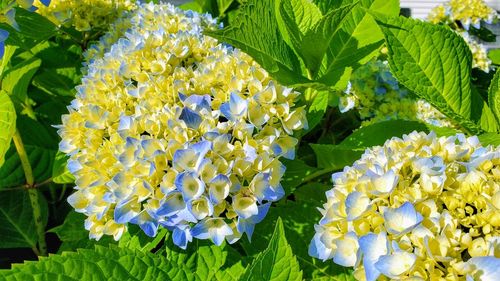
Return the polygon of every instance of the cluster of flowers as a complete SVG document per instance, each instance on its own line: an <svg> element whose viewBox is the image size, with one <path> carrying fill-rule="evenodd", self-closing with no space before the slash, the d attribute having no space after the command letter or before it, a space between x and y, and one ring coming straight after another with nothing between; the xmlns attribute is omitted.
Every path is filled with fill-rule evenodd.
<svg viewBox="0 0 500 281"><path fill-rule="evenodd" d="M460 135L439 138L433 133L428 134L414 132L401 138L393 138L383 145L366 150L362 157L351 166L333 175L334 188L326 193L328 199L321 210L323 217L315 227L316 233L310 245L309 254L322 260L331 259L341 266L354 266L357 280L373 281L382 276L393 279L430 280L464 280L471 277L475 280L497 280L500 268L500 149L489 146L483 148L476 137L467 137Z"/></svg>
<svg viewBox="0 0 500 281"><path fill-rule="evenodd" d="M473 57L473 67L478 68L486 72L490 70L491 61L487 58L487 52L484 46L471 36L470 36L468 32L471 26L477 29L481 28L481 22L487 23L491 24L498 16L497 12L486 4L483 0L451 0L443 5L436 6L428 16L428 20L435 24L444 24L448 25L464 38L471 50Z"/></svg>
<svg viewBox="0 0 500 281"><path fill-rule="evenodd" d="M15 7L19 6L30 11L35 11L38 7L33 5L34 0L9 0L7 1L2 1L0 4L0 23L5 23L9 25L16 30L19 31L19 26L16 21L15 16L16 11ZM2 58L4 53L5 47L5 42L9 36L9 32L0 28L0 58ZM43 5L47 6L50 4L51 0L39 0Z"/></svg>
<svg viewBox="0 0 500 281"><path fill-rule="evenodd" d="M275 83L263 69L247 55L202 34L204 28L217 28L215 21L207 15L181 11L169 4L138 4L137 9L129 13L130 28L102 55L93 56L74 100L58 131L61 137L60 150L69 155L68 169L76 178L76 192L68 198L69 203L78 211L88 216L84 224L91 238L98 239L104 234L120 238L129 223L139 225L148 236L155 236L159 227L164 227L172 231L173 242L183 249L194 238L211 240L219 246L225 239L230 243L237 241L245 232L250 240L255 225L265 217L271 203L285 195L280 181L285 169L279 158L293 158L297 140L291 136L294 131L307 127L305 109L294 106L299 93Z"/></svg>
<svg viewBox="0 0 500 281"><path fill-rule="evenodd" d="M40 7L38 12L49 19L57 25L70 25L75 27L79 31L87 31L98 28L101 29L106 28L126 11L132 10L136 5L134 0L81 0L77 1L73 0L53 0L51 5L46 7Z"/></svg>
<svg viewBox="0 0 500 281"><path fill-rule="evenodd" d="M354 71L345 94L340 97L339 108L341 112L346 112L354 108L358 110L364 126L385 120L398 119L421 121L437 126L453 126L448 119L424 100L418 100L409 94L407 89L400 85L390 71L387 61L373 60Z"/></svg>

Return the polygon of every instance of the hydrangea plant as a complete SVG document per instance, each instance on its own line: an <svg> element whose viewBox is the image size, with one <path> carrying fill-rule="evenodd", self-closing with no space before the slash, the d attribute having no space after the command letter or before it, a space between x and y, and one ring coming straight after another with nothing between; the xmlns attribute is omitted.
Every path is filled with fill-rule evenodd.
<svg viewBox="0 0 500 281"><path fill-rule="evenodd" d="M194 238L211 240L218 246L226 239L233 244L244 233L251 238L255 224L264 219L271 203L283 197L284 191L280 184L285 168L278 158L294 159L297 140L292 136L293 132L307 127L304 108L295 106L299 93L272 80L269 74L244 53L202 34L203 29L217 28L215 22L211 17L183 11L168 4L141 4L128 18L131 27L109 49L102 57L93 59L69 109L71 113L63 116L63 124L58 128L61 137L60 150L70 156L68 168L75 177L76 192L67 199L76 210L88 216L85 225L92 238L99 239L103 234L112 235L117 241L126 230L128 223L139 225L148 236L155 236L160 226L171 230L174 243L183 248Z"/></svg>

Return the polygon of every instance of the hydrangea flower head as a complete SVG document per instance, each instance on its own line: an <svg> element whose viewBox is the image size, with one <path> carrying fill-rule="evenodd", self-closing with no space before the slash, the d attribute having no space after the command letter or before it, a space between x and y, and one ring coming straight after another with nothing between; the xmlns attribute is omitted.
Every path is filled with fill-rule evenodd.
<svg viewBox="0 0 500 281"><path fill-rule="evenodd" d="M341 112L345 112L355 108L358 110L363 126L382 121L394 119L400 119L416 121L422 121L437 126L452 126L451 122L442 114L425 101L417 99L409 94L408 90L397 81L390 71L387 61L373 60L353 71L351 78L350 83L345 93L340 99L339 107Z"/></svg>
<svg viewBox="0 0 500 281"><path fill-rule="evenodd" d="M474 280L497 280L500 258L500 149L491 146L483 147L475 136L467 138L462 134L439 138L433 133L428 134L414 132L401 138L393 138L383 145L367 149L360 159L342 171L333 175L334 188L326 193L327 201L321 210L323 217L315 227L316 233L310 245L309 254L323 260L331 259L337 264L355 269L354 276L359 280L375 281L380 277L401 280Z"/></svg>
<svg viewBox="0 0 500 281"><path fill-rule="evenodd" d="M267 72L245 54L202 34L203 28L217 28L215 21L206 15L182 11L168 4L142 4L127 16L131 26L114 44L101 50L106 50L102 56L93 56L81 85L77 87L77 96L69 108L69 114L63 116L59 132L61 137L60 150L71 156L67 166L76 179L76 192L67 199L76 210L89 216L84 224L92 237L98 239L104 234L120 238L129 223L139 225L148 236L155 236L160 226L171 230L174 243L183 248L194 238L211 240L219 246L224 240L235 243L245 232L250 239L255 225L264 219L271 203L285 195L280 181L285 169L279 158L293 158L297 140L291 136L293 132L307 127L304 108L294 106L299 93L273 82Z"/></svg>
<svg viewBox="0 0 500 281"><path fill-rule="evenodd" d="M43 6L39 4L37 12L46 17L56 24L59 25L71 25L80 31L87 31L96 28L104 28L114 21L125 11L132 10L136 5L134 0L57 0L52 0L51 4ZM43 3L47 0L37 0Z"/></svg>
<svg viewBox="0 0 500 281"><path fill-rule="evenodd" d="M473 68L478 68L485 72L489 72L491 65L491 61L487 56L487 52L484 46L476 39L468 33L471 25L477 29L481 28L481 23L486 23L491 24L498 16L497 12L486 4L483 0L452 0L442 5L438 5L429 13L428 18L429 21L435 24L444 24L448 25L460 35L461 35L466 42L468 44L473 56ZM458 21L461 25L456 25Z"/></svg>
<svg viewBox="0 0 500 281"><path fill-rule="evenodd" d="M480 28L481 22L490 23L498 16L496 11L485 3L484 0L451 0L445 4L436 6L430 13L428 16L428 20L436 24L439 23L443 23L450 24L456 21L460 22L462 26L465 30L469 30L471 25L478 29Z"/></svg>

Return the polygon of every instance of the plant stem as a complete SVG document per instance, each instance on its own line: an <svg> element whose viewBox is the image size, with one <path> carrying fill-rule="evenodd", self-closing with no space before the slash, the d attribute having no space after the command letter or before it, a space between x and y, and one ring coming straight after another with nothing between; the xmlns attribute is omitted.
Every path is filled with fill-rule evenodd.
<svg viewBox="0 0 500 281"><path fill-rule="evenodd" d="M305 177L304 177L303 181L301 185L313 180L326 174L331 173L336 170L332 168L324 168L326 169L319 170Z"/></svg>
<svg viewBox="0 0 500 281"><path fill-rule="evenodd" d="M35 189L34 179L32 169L30 164L29 159L23 144L22 139L18 131L16 131L13 137L13 140L20 159L25 176L27 184L27 190L29 195L30 201L32 207L33 213L38 239L39 254L43 256L47 256L47 247L45 239L45 229L42 218L41 213L41 209L39 203L39 197L37 189Z"/></svg>

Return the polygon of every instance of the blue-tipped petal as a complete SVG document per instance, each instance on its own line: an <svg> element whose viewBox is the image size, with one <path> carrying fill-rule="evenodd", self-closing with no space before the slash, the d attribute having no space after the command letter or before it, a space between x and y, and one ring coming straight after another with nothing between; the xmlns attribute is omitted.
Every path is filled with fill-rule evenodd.
<svg viewBox="0 0 500 281"><path fill-rule="evenodd" d="M341 265L345 267L353 267L357 263L359 255L358 254L359 247L357 235L353 232L349 232L341 238L335 241L336 246L336 250L333 256L333 261L337 264Z"/></svg>
<svg viewBox="0 0 500 281"><path fill-rule="evenodd" d="M375 264L376 269L386 276L393 279L400 279L400 276L410 271L413 267L416 261L416 257L415 254L400 250L393 252L393 254L381 256Z"/></svg>
<svg viewBox="0 0 500 281"><path fill-rule="evenodd" d="M125 224L129 222L135 217L139 214L140 208L140 207L137 203L136 198L132 198L132 199L126 202L117 205L114 210L114 219L116 222L121 224Z"/></svg>
<svg viewBox="0 0 500 281"><path fill-rule="evenodd" d="M165 200L161 205L156 212L157 217L158 216L171 216L177 213L186 207L183 197L181 192L173 192L169 194Z"/></svg>
<svg viewBox="0 0 500 281"><path fill-rule="evenodd" d="M189 225L179 225L174 228L172 235L172 239L174 244L181 248L185 250L187 248L187 244L192 241L192 236L191 234Z"/></svg>
<svg viewBox="0 0 500 281"><path fill-rule="evenodd" d="M232 114L239 118L245 116L247 111L248 105L248 101L237 94L235 93L231 93L230 96L229 103Z"/></svg>
<svg viewBox="0 0 500 281"><path fill-rule="evenodd" d="M474 257L468 260L466 264L472 265L474 272L468 273L467 278L471 280L492 281L497 281L500 275L500 258L492 256L485 256L481 257Z"/></svg>
<svg viewBox="0 0 500 281"><path fill-rule="evenodd" d="M51 1L52 0L39 0L41 3L47 7L50 5Z"/></svg>
<svg viewBox="0 0 500 281"><path fill-rule="evenodd" d="M174 183L177 189L182 192L183 197L185 202L195 199L199 198L203 193L205 189L205 183L199 179L196 173L190 172L184 172L177 175Z"/></svg>
<svg viewBox="0 0 500 281"><path fill-rule="evenodd" d="M422 215L416 211L412 203L406 202L398 208L395 209L391 208L387 208L384 213L384 219L386 228L389 233L398 235L406 233L410 231L421 223L423 219Z"/></svg>
<svg viewBox="0 0 500 281"><path fill-rule="evenodd" d="M188 208L188 209L191 213L197 220L201 220L213 214L213 206L211 202L205 196L201 196L200 198L192 200L187 204Z"/></svg>
<svg viewBox="0 0 500 281"><path fill-rule="evenodd" d="M321 261L325 261L331 257L332 252L331 248L326 247L326 246L321 240L321 233L316 233L313 238L309 246L308 253L311 257L317 258L323 260Z"/></svg>
<svg viewBox="0 0 500 281"><path fill-rule="evenodd" d="M380 257L388 253L388 244L387 235L384 231L378 234L370 233L361 237L358 242L361 252L363 256L363 263L365 270L366 277L366 281L376 281L380 275L380 271L375 267L375 263L379 260Z"/></svg>
<svg viewBox="0 0 500 281"><path fill-rule="evenodd" d="M244 196L240 194L234 196L232 201L232 205L233 209L238 215L240 217L244 219L246 219L250 217L258 214L258 208L256 200L253 196Z"/></svg>
<svg viewBox="0 0 500 281"><path fill-rule="evenodd" d="M360 192L356 191L354 191L349 194L346 199L345 202L347 217L347 221L352 221L360 217L368 211L371 205L371 201L368 196Z"/></svg>
<svg viewBox="0 0 500 281"><path fill-rule="evenodd" d="M2 42L6 40L7 40L8 36L9 36L9 32L5 30L1 29L0 30L0 42Z"/></svg>
<svg viewBox="0 0 500 281"><path fill-rule="evenodd" d="M218 204L222 202L229 194L229 192L231 185L231 181L226 175L220 174L214 178L210 181L209 186L209 195L210 199L214 204Z"/></svg>
<svg viewBox="0 0 500 281"><path fill-rule="evenodd" d="M270 205L270 203L266 203L258 206L258 213L246 219L239 217L237 223L237 229L241 234L246 233L249 241L251 242L251 238L254 230L255 224L259 223L264 219L268 212Z"/></svg>
<svg viewBox="0 0 500 281"><path fill-rule="evenodd" d="M12 27L17 31L20 32L20 28L17 22L16 23L15 15L16 11L15 9L11 9L5 13L6 23Z"/></svg>
<svg viewBox="0 0 500 281"><path fill-rule="evenodd" d="M194 110L199 112L200 110L205 109L209 111L211 111L211 101L210 96L206 95L191 95L183 100L181 99L182 100L184 105L193 108L194 106Z"/></svg>
<svg viewBox="0 0 500 281"><path fill-rule="evenodd" d="M201 158L203 158L210 149L212 149L212 142L208 141L201 141L199 142L194 144L189 147L194 150L199 156Z"/></svg>
<svg viewBox="0 0 500 281"><path fill-rule="evenodd" d="M149 215L146 210L144 210L131 220L130 222L137 225L144 231L144 233L150 237L155 237L157 233L158 227L158 222Z"/></svg>
<svg viewBox="0 0 500 281"><path fill-rule="evenodd" d="M179 118L180 119L184 121L187 127L194 129L198 129L199 126L202 121L202 117L196 112L190 109L190 108L184 107L186 108L183 108Z"/></svg>
<svg viewBox="0 0 500 281"><path fill-rule="evenodd" d="M211 239L215 245L220 246L223 242L226 236L233 234L232 228L225 223L223 219L219 218L214 218L212 219L207 219L198 223L192 228L191 232L192 236L201 239Z"/></svg>

